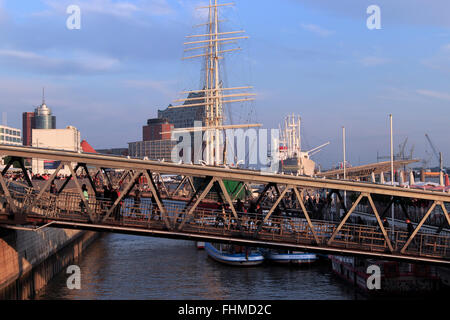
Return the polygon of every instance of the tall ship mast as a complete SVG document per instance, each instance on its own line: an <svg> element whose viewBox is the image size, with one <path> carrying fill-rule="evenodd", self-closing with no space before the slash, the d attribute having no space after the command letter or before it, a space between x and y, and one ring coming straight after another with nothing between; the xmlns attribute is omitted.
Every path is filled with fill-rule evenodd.
<svg viewBox="0 0 450 320"><path fill-rule="evenodd" d="M248 86L225 87L220 73L222 62L225 58L225 54L242 49L238 46L238 40L247 39L244 30L232 31L222 31L220 13L221 8L231 6L235 3L220 3L216 0L210 0L209 5L197 8L199 10L208 10L208 21L198 26L207 28L205 33L186 36L188 41L184 43L186 47L184 51L192 54L182 60L200 58L204 60L205 71L202 89L182 92L182 94L188 94L188 98L175 100L176 103L185 102L181 105L169 106L170 109L204 106L203 127L205 145L202 154L203 161L208 165L220 165L226 162L226 148L223 141L223 130L254 127L260 127L261 124L225 125L224 106L233 103L253 101L255 94L246 92L254 87ZM174 130L174 132L192 132L200 128L183 128Z"/></svg>

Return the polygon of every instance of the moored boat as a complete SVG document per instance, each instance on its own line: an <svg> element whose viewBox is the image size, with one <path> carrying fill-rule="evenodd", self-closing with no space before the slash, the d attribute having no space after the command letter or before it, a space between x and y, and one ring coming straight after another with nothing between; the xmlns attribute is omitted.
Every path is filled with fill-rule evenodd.
<svg viewBox="0 0 450 320"><path fill-rule="evenodd" d="M404 293L413 294L417 294L436 291L440 286L439 277L435 268L431 266L407 263L403 262L368 259L362 259L355 257L347 257L330 255L333 272L346 281L367 293L374 294L400 294ZM367 284L368 278L372 275L368 270L368 266L378 266L380 269L380 289L376 290L370 290Z"/></svg>
<svg viewBox="0 0 450 320"><path fill-rule="evenodd" d="M205 245L205 249L209 257L216 261L229 265L236 266L254 266L262 264L264 260L264 257L258 249L241 246L225 244L211 243L206 242Z"/></svg>
<svg viewBox="0 0 450 320"><path fill-rule="evenodd" d="M314 262L318 259L317 255L313 253L308 253L299 251L283 250L277 250L269 249L264 252L264 256L268 261L276 263L284 264L288 264L301 265L310 264Z"/></svg>

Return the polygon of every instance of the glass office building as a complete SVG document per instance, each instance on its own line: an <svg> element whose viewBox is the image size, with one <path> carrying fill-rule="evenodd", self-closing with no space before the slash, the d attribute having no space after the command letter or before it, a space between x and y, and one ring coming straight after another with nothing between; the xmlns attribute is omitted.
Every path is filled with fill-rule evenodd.
<svg viewBox="0 0 450 320"><path fill-rule="evenodd" d="M34 118L35 124L35 129L56 129L56 117L52 116L51 109L47 107L45 103L42 104L42 105L35 109L35 114Z"/></svg>

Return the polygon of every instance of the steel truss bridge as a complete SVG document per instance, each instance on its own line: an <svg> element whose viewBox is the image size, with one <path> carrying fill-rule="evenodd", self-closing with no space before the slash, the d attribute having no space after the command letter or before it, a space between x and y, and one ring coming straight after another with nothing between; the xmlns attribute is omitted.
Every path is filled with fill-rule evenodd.
<svg viewBox="0 0 450 320"><path fill-rule="evenodd" d="M232 168L168 163L94 154L0 145L0 156L9 156L9 161L0 176L0 226L6 228L36 230L46 226L202 241L231 243L248 246L280 248L330 254L360 256L409 262L450 265L450 219L445 204L450 202L450 193L416 190L378 184L267 173ZM412 232L399 225L385 227L381 221L393 203L397 202L420 201L427 206L416 222ZM319 211L329 210L330 199L333 194L338 198L344 213L338 220L314 215L305 198L310 191L321 192L328 195ZM24 165L24 159L43 159L60 163L52 175L38 187L29 177ZM261 205L265 211L242 212L234 197L251 184L260 186L260 191L251 199L254 205ZM370 225L351 222L351 216L362 202L368 205L377 225ZM71 172L56 192L50 193L48 189L64 165ZM100 190L102 185L111 187L115 184L121 186L120 195L116 200L104 199ZM429 215L442 214L445 226L441 226L438 232L428 230ZM20 164L26 184L21 184L10 178L12 162ZM136 188L145 189L150 200L135 203L129 198ZM164 182L163 175L170 175L181 177L179 181L171 187ZM233 193L228 191L225 184L230 181L236 182L240 189ZM341 200L344 192L352 196L352 204L347 208ZM88 184L89 198L85 199L81 185ZM377 199L381 198L390 199L381 210ZM211 196L221 203L220 207L209 205ZM406 217L409 209L402 204ZM75 185L71 190L67 188L68 184Z"/></svg>

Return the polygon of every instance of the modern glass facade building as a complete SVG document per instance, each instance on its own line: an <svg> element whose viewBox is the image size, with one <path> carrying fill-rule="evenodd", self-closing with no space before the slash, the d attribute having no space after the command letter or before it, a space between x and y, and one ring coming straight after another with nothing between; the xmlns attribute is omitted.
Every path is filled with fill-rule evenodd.
<svg viewBox="0 0 450 320"><path fill-rule="evenodd" d="M205 94L201 92L199 93L190 93L187 99L184 104L187 107L179 108L168 108L164 110L158 110L158 118L163 119L167 119L169 123L173 124L175 128L190 128L195 127L195 122L198 121L202 122L205 126L205 105L197 105L200 104L205 103Z"/></svg>
<svg viewBox="0 0 450 320"><path fill-rule="evenodd" d="M23 130L23 144L26 146L32 146L32 129L56 129L56 117L52 115L51 109L47 107L45 103L44 96L43 99L42 104L36 108L34 112L23 112L23 124L22 128Z"/></svg>
<svg viewBox="0 0 450 320"><path fill-rule="evenodd" d="M35 109L35 128L33 129L56 129L56 117L52 116L51 109L47 107L45 103L42 104L42 105Z"/></svg>

